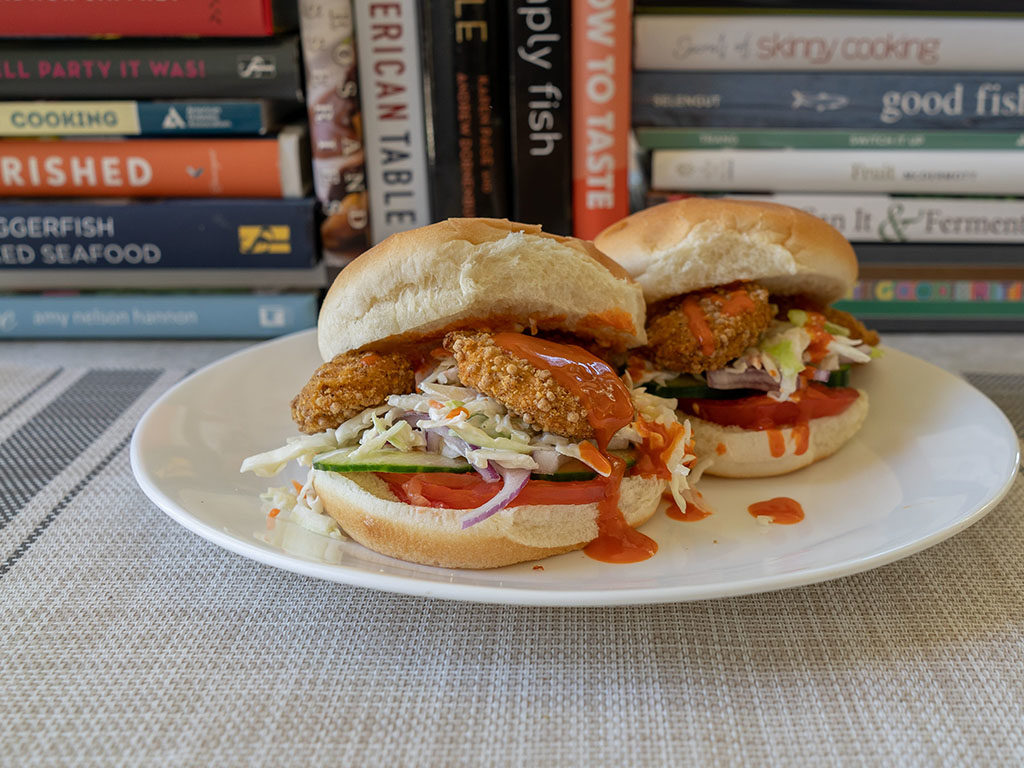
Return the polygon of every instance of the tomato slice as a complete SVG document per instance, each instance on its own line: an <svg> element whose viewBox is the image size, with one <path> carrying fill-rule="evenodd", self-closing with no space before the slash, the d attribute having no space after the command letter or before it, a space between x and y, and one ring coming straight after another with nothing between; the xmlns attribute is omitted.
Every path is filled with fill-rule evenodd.
<svg viewBox="0 0 1024 768"><path fill-rule="evenodd" d="M501 489L501 483L487 483L480 475L433 473L425 474L395 473L376 473L384 480L399 499L406 503L423 506L458 509L473 509L489 501ZM545 505L566 505L595 503L605 497L608 485L601 477L593 480L563 482L530 480L510 506Z"/></svg>
<svg viewBox="0 0 1024 768"><path fill-rule="evenodd" d="M829 387L817 382L810 382L807 387L794 393L791 400L778 402L765 395L761 395L731 400L679 400L679 408L690 415L725 426L736 426L750 430L775 429L794 426L812 419L839 414L852 404L859 395L856 389L844 387Z"/></svg>

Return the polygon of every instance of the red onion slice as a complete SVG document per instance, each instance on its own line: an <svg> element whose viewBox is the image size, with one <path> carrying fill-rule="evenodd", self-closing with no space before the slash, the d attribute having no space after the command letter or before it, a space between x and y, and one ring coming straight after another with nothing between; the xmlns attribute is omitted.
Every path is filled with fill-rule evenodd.
<svg viewBox="0 0 1024 768"><path fill-rule="evenodd" d="M726 390L735 389L755 389L763 391L773 391L779 389L779 383L765 370L751 368L741 371L725 368L706 372L707 383L709 388Z"/></svg>
<svg viewBox="0 0 1024 768"><path fill-rule="evenodd" d="M485 520L508 506L519 494L530 479L531 471L527 469L503 469L495 464L496 471L503 477L504 484L501 490L489 501L477 508L466 512L460 518L461 528L465 529Z"/></svg>

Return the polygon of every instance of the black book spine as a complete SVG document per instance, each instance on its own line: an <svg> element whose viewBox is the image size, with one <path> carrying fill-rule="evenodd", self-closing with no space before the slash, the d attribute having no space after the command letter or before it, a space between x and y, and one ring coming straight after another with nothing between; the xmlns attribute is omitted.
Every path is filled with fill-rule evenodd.
<svg viewBox="0 0 1024 768"><path fill-rule="evenodd" d="M455 100L453 27L454 12L451 0L427 0L427 9L424 15L423 55L428 75L425 79L428 162L430 169L430 190L433 219L438 220L462 216L457 131L457 109Z"/></svg>
<svg viewBox="0 0 1024 768"><path fill-rule="evenodd" d="M434 217L462 216L503 217L509 215L507 114L508 88L505 63L504 4L501 0L483 0L473 3L436 2L432 0L430 7L431 125Z"/></svg>
<svg viewBox="0 0 1024 768"><path fill-rule="evenodd" d="M298 39L294 35L276 39L218 40L121 40L47 41L46 46L34 41L4 41L0 49L0 99L37 98L258 98L302 101L302 79Z"/></svg>
<svg viewBox="0 0 1024 768"><path fill-rule="evenodd" d="M508 9L509 27L509 69L511 74L510 119L512 158L511 190L513 215L518 221L542 224L546 232L572 234L571 75L570 20L571 4L557 0L510 0Z"/></svg>

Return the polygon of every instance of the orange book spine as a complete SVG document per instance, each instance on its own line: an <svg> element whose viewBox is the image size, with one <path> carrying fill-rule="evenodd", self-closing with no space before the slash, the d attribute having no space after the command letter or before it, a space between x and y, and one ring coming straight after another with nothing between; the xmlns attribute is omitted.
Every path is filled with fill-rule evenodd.
<svg viewBox="0 0 1024 768"><path fill-rule="evenodd" d="M106 196L129 197L271 197L295 196L285 188L280 138L254 138L250 139L178 139L87 141L18 140L0 142L0 197Z"/></svg>
<svg viewBox="0 0 1024 768"><path fill-rule="evenodd" d="M572 0L572 79L573 205L574 235L591 240L604 228L628 214L628 135L630 119L631 19L631 3L627 0Z"/></svg>

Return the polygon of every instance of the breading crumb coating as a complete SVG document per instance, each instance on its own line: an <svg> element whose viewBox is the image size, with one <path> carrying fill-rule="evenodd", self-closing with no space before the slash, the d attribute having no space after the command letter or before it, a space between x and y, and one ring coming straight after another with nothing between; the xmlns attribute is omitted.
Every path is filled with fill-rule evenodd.
<svg viewBox="0 0 1024 768"><path fill-rule="evenodd" d="M755 283L744 283L717 287L682 295L650 307L647 326L649 357L661 368L693 374L721 368L756 343L772 321L774 314L767 289ZM695 327L683 305L691 297L695 300L706 329ZM749 301L742 298L742 293L749 297Z"/></svg>
<svg viewBox="0 0 1024 768"><path fill-rule="evenodd" d="M462 383L496 399L537 429L576 439L587 439L594 435L584 407L578 399L554 380L550 371L537 368L527 361L508 353L497 345L488 333L455 330L445 337L444 346L455 358Z"/></svg>
<svg viewBox="0 0 1024 768"><path fill-rule="evenodd" d="M291 414L300 431L311 434L334 428L366 408L382 404L390 394L409 394L415 389L414 370L406 356L397 353L347 352L339 355L320 366L300 392L291 402Z"/></svg>

